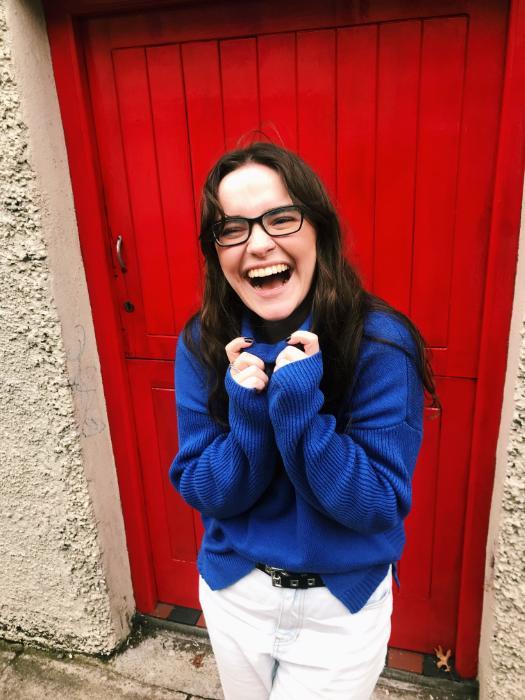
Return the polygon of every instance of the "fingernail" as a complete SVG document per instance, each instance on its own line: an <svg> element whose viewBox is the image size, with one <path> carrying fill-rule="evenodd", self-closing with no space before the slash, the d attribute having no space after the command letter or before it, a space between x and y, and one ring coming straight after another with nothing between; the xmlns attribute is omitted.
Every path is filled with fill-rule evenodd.
<svg viewBox="0 0 525 700"><path fill-rule="evenodd" d="M289 336L285 339L286 341L286 342L290 341L291 337L291 335Z"/></svg>
<svg viewBox="0 0 525 700"><path fill-rule="evenodd" d="M244 337L244 341L246 342L253 343L254 339L250 337Z"/></svg>

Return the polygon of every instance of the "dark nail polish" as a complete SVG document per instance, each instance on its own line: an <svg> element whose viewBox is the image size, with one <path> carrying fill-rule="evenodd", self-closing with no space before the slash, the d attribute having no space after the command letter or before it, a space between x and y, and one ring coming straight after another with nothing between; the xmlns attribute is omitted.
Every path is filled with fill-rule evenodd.
<svg viewBox="0 0 525 700"><path fill-rule="evenodd" d="M253 343L254 339L250 337L244 337L244 341L246 342Z"/></svg>
<svg viewBox="0 0 525 700"><path fill-rule="evenodd" d="M290 341L291 337L291 335L289 336L285 339L286 341L286 342Z"/></svg>

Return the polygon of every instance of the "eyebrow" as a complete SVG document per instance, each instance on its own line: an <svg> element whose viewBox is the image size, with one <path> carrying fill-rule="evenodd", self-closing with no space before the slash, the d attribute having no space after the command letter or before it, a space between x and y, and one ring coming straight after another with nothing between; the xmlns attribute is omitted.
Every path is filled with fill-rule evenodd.
<svg viewBox="0 0 525 700"><path fill-rule="evenodd" d="M295 202L284 204L279 204L271 207L260 213L258 216L261 216L269 212L286 207L299 206ZM224 220L240 218L244 219L259 218L257 217L248 217L244 215L238 214L226 214L225 212L223 218L218 220Z"/></svg>

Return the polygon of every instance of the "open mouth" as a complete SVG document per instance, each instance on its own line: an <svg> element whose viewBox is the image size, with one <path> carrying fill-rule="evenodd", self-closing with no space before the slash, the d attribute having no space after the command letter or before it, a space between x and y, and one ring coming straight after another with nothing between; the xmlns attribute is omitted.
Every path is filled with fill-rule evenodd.
<svg viewBox="0 0 525 700"><path fill-rule="evenodd" d="M291 268L281 264L274 267L257 270L252 270L249 272L247 278L253 288L264 288L271 289L286 284L289 280L292 274Z"/></svg>

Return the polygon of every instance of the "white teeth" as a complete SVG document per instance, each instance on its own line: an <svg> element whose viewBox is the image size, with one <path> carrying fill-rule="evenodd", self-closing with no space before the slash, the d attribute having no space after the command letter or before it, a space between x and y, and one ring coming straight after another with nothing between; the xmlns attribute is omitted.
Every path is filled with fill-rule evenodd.
<svg viewBox="0 0 525 700"><path fill-rule="evenodd" d="M248 277L251 278L268 276L270 275L279 273L289 269L289 266L285 264L280 264L276 265L263 268L259 268L253 269L248 271Z"/></svg>

